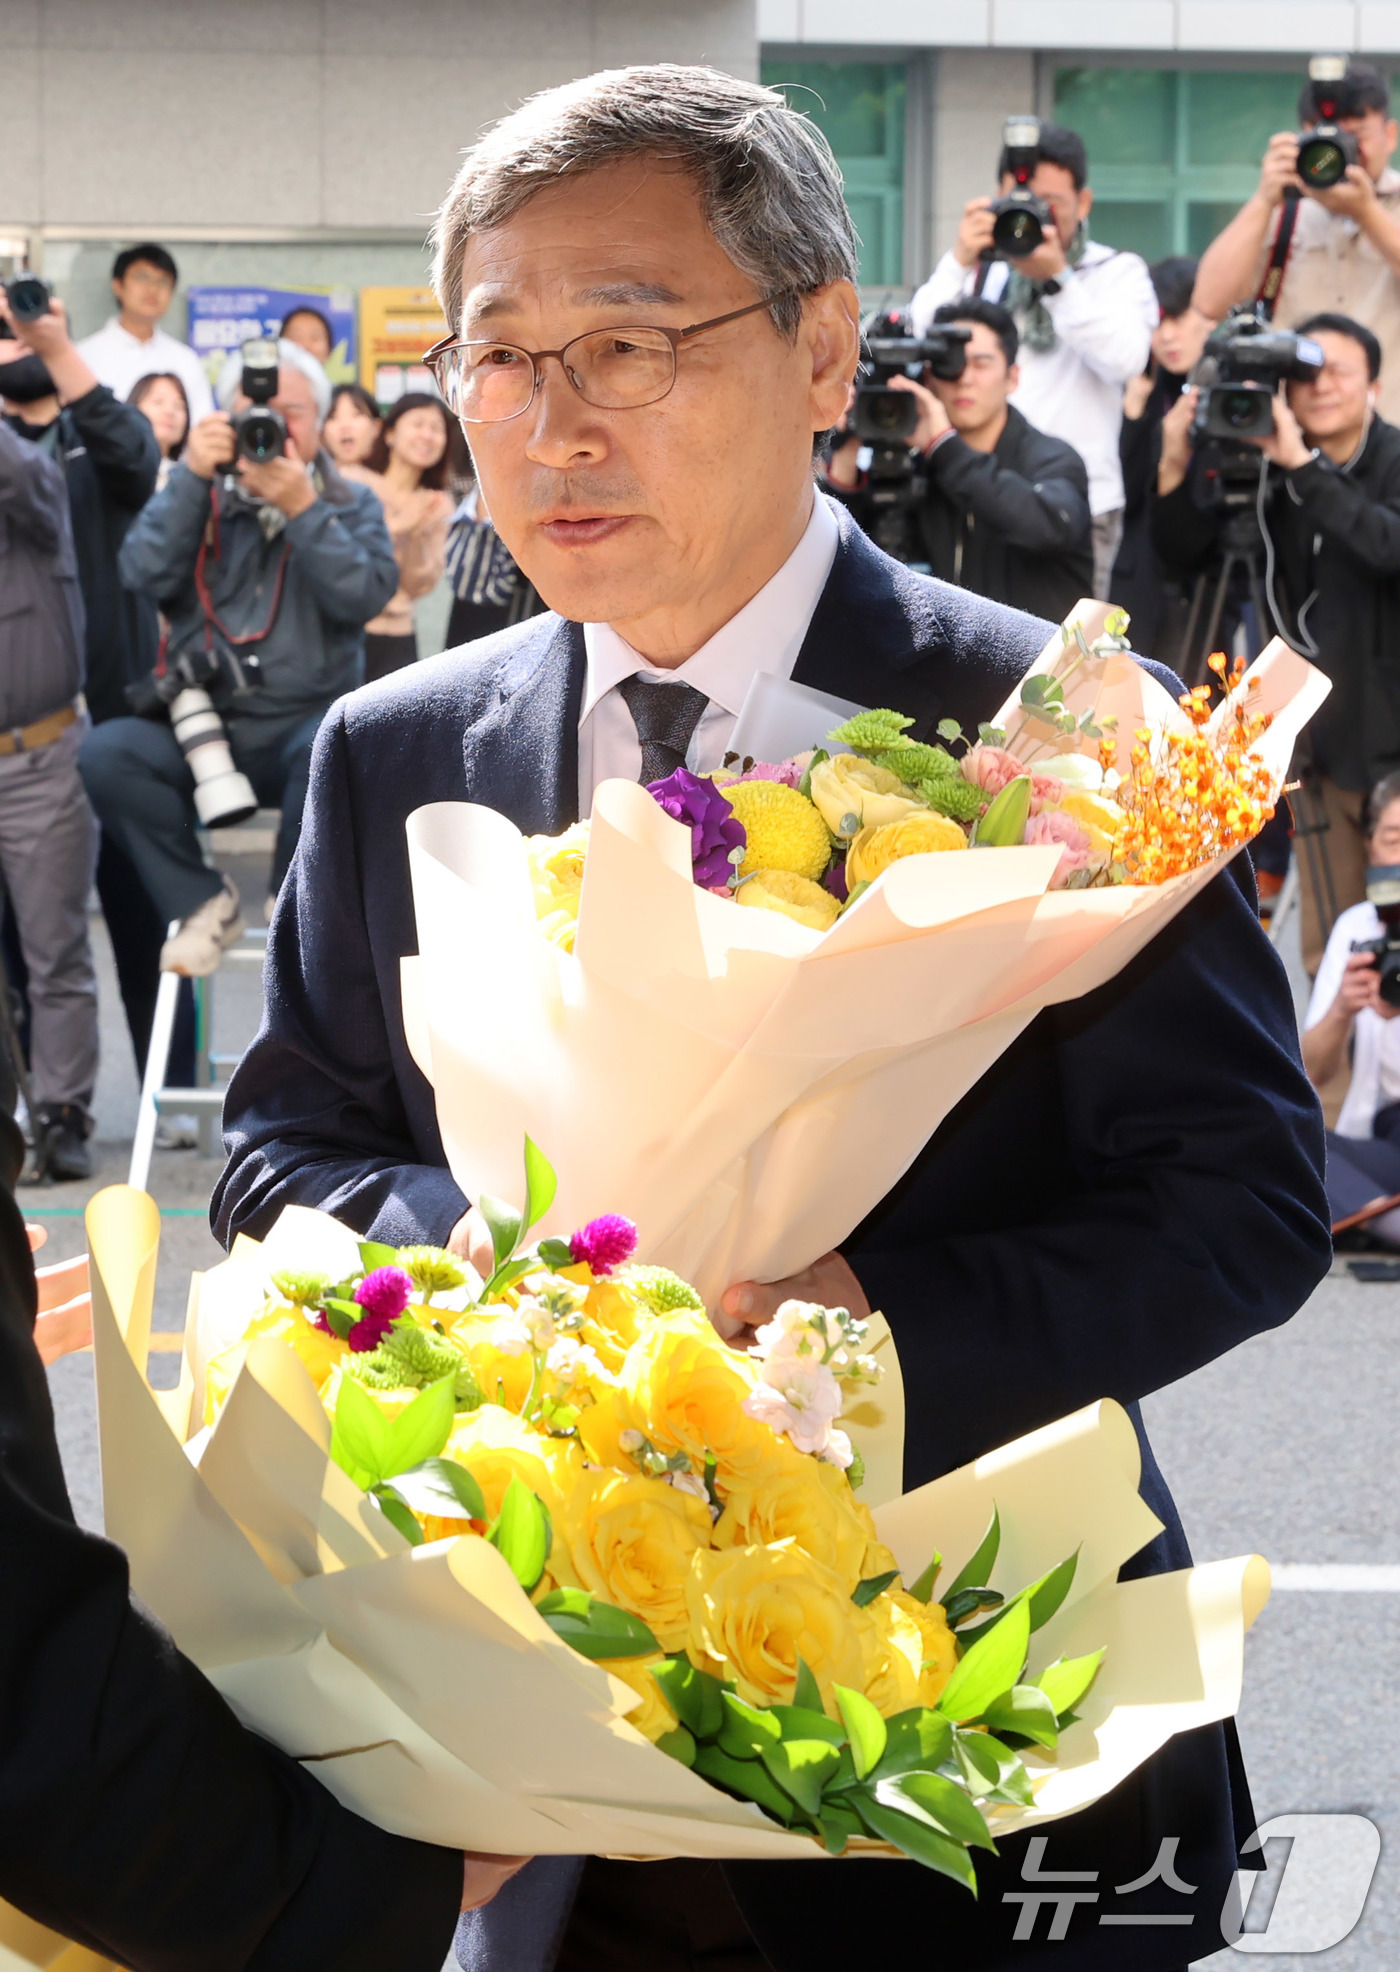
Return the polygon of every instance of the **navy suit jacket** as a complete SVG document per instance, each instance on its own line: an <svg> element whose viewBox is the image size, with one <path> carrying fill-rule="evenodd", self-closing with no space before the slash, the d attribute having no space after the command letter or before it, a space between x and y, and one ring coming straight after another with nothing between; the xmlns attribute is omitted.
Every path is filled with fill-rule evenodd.
<svg viewBox="0 0 1400 1972"><path fill-rule="evenodd" d="M1330 1252L1319 1108L1300 1067L1294 1012L1281 965L1257 923L1249 865L1240 857L1108 986L1040 1015L935 1133L908 1173L845 1243L845 1256L896 1335L909 1398L905 1485L914 1486L1106 1394L1130 1406L1143 1448L1143 1494L1166 1528L1124 1571L1135 1575L1189 1564L1181 1523L1143 1433L1136 1401L1294 1313L1326 1270ZM286 1203L321 1206L377 1240L443 1242L468 1203L445 1169L431 1090L409 1056L400 1018L399 957L417 949L403 824L425 802L468 799L499 808L526 831L556 832L577 817L576 733L585 669L579 626L547 614L359 691L332 708L317 740L301 842L270 932L264 1025L231 1082L224 1118L229 1162L214 1196L217 1235L263 1234ZM1051 626L909 571L885 556L842 514L840 548L794 670L798 682L912 716L918 737L950 715L968 728L991 716L1050 634ZM1215 1917L1251 1812L1231 1728L1210 1727L1178 1738L1096 1810L1054 1826L1050 1846L1089 1855L1115 1885L1149 1870L1161 1835L1180 1837L1180 1870ZM833 1945L866 1954L865 1898L845 1895L840 1871L809 1871L795 1900L791 1866L743 1864L728 1871L749 1921L780 1972ZM982 1874L981 1902L913 1865L880 1869L881 1910L905 1904L910 1939L961 1940L992 1964L1020 1909L998 1902L1025 1849L1012 1840ZM1122 1934L1075 1910L1076 1966L1121 1963ZM1134 1931L1135 1963L1176 1964L1220 1946L1206 1929L1155 1957L1147 1931ZM492 1951L487 1922L475 1964L521 1971L551 1956ZM496 1914L498 1927L532 1895L527 1870ZM1018 1967L1040 1962L1025 1943L1009 1950Z"/></svg>

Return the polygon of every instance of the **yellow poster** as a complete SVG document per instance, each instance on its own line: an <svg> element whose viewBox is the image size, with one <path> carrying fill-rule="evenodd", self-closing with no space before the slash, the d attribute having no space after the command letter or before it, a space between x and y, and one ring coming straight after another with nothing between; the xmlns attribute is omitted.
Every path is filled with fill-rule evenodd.
<svg viewBox="0 0 1400 1972"><path fill-rule="evenodd" d="M421 359L424 352L447 333L447 326L432 290L426 287L365 287L360 290L360 375L363 386L382 404L389 404L407 391L436 388Z"/></svg>

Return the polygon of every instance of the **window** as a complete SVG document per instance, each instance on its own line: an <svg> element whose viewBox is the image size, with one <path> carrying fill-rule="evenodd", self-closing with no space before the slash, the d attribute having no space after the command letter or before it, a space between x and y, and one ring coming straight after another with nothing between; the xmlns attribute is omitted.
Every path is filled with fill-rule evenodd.
<svg viewBox="0 0 1400 1972"><path fill-rule="evenodd" d="M1199 254L1255 188L1263 150L1274 131L1295 128L1302 74L1289 71L1065 69L1056 74L1055 120L1081 132L1088 150L1095 197L1091 226L1095 239L1141 253L1149 262L1169 254Z"/></svg>
<svg viewBox="0 0 1400 1972"><path fill-rule="evenodd" d="M763 83L782 89L792 106L810 116L829 141L844 176L846 202L860 240L860 278L863 286L899 285L903 280L903 232L905 124L905 71L903 63L867 62L818 62L769 58L762 62Z"/></svg>

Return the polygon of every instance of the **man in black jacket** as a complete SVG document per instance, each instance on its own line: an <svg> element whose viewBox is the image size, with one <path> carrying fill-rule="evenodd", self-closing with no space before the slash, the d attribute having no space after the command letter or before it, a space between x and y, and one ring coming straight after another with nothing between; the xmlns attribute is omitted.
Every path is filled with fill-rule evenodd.
<svg viewBox="0 0 1400 1972"><path fill-rule="evenodd" d="M1008 400L1019 380L1017 328L1008 310L978 297L940 306L934 324L955 323L969 328L965 367L959 378L921 383L899 375L890 386L915 395L921 412L910 446L921 455L928 494L918 513L919 529L932 573L973 592L1051 620L1062 620L1076 601L1093 593L1093 551L1086 468L1073 447L1034 428ZM845 492L859 484L854 440L834 454L827 474L830 488L860 515L860 495Z"/></svg>
<svg viewBox="0 0 1400 1972"><path fill-rule="evenodd" d="M1333 892L1319 896L1312 856L1300 853L1304 962L1312 973L1320 961L1334 913L1362 900L1367 858L1363 809L1368 788L1400 767L1400 433L1375 411L1381 347L1369 329L1344 316L1321 313L1298 326L1324 349L1325 368L1313 383L1290 383L1274 401L1274 435L1250 443L1258 449L1265 525L1273 553L1268 599L1279 632L1296 648L1309 654L1332 679L1333 691L1308 728L1311 791L1326 825L1320 840ZM1210 446L1192 451L1190 428L1198 393L1188 389L1164 422L1152 535L1165 562L1188 573L1207 565L1215 551L1216 523L1211 496L1220 461Z"/></svg>

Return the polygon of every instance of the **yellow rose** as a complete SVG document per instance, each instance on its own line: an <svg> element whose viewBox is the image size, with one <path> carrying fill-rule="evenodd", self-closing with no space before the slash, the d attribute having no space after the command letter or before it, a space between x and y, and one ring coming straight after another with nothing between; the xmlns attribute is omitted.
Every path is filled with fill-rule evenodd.
<svg viewBox="0 0 1400 1972"><path fill-rule="evenodd" d="M527 1400L533 1374L533 1362L527 1349L513 1354L493 1343L492 1335L498 1321L510 1314L509 1304L491 1305L480 1313L472 1311L447 1324L448 1338L465 1352L481 1391L492 1402L517 1413Z"/></svg>
<svg viewBox="0 0 1400 1972"><path fill-rule="evenodd" d="M758 1706L792 1702L799 1656L816 1677L827 1710L834 1713L833 1684L864 1690L869 1672L878 1657L879 1634L868 1612L855 1606L841 1578L788 1542L700 1552L693 1558L688 1584L690 1624L689 1656L699 1667L735 1683L739 1696Z"/></svg>
<svg viewBox="0 0 1400 1972"><path fill-rule="evenodd" d="M663 1652L683 1648L688 1632L686 1585L692 1556L709 1545L711 1522L706 1502L657 1478L582 1469L564 1500L562 1526L576 1576L582 1587L607 1602L636 1615L649 1625Z"/></svg>
<svg viewBox="0 0 1400 1972"><path fill-rule="evenodd" d="M968 849L968 837L954 820L930 810L900 821L861 829L848 850L846 872L848 886L852 888L859 882L871 882L896 860L915 855Z"/></svg>
<svg viewBox="0 0 1400 1972"><path fill-rule="evenodd" d="M840 914L839 901L820 884L807 878L784 871L764 869L759 871L740 885L736 893L737 902L742 905L776 911L819 933L828 930Z"/></svg>
<svg viewBox="0 0 1400 1972"><path fill-rule="evenodd" d="M651 1674L652 1669L666 1661L660 1652L641 1657L607 1661L603 1667L638 1693L642 1700L641 1706L625 1715L627 1723L653 1743L676 1728L678 1720Z"/></svg>
<svg viewBox="0 0 1400 1972"><path fill-rule="evenodd" d="M207 1366L203 1423L215 1424L246 1357L250 1342L266 1335L283 1341L293 1348L305 1366L324 1401L332 1371L347 1352L347 1346L340 1338L316 1328L298 1308L278 1303L250 1322L243 1339L211 1360Z"/></svg>
<svg viewBox="0 0 1400 1972"><path fill-rule="evenodd" d="M541 1499L551 1517L554 1539L547 1570L554 1583L577 1584L561 1529L565 1499L583 1471L583 1455L574 1439L553 1439L528 1429L516 1415L494 1404L486 1404L457 1418L443 1454L466 1467L477 1478L490 1520L497 1516L512 1478L517 1478ZM464 1531L466 1523L459 1521L424 1522L429 1540Z"/></svg>
<svg viewBox="0 0 1400 1972"><path fill-rule="evenodd" d="M635 1429L632 1406L621 1389L613 1388L599 1393L596 1401L580 1411L577 1429L587 1459L592 1464L629 1475L639 1470L630 1455L622 1449L620 1439L623 1432Z"/></svg>
<svg viewBox="0 0 1400 1972"><path fill-rule="evenodd" d="M1117 804L1103 795L1086 789L1068 787L1054 807L1077 821L1089 837L1091 852L1097 857L1111 855L1114 838L1126 819L1124 812Z"/></svg>
<svg viewBox="0 0 1400 1972"><path fill-rule="evenodd" d="M539 932L551 943L568 953L573 953L577 929L577 913L560 907L539 917Z"/></svg>
<svg viewBox="0 0 1400 1972"><path fill-rule="evenodd" d="M877 1599L877 1605L886 1601L897 1607L918 1632L918 1656L916 1662L919 1690L917 1703L934 1706L958 1663L957 1645L947 1623L942 1605L936 1602L924 1603L897 1588ZM901 1626L897 1634L902 1639L901 1648L913 1643L908 1631Z"/></svg>
<svg viewBox="0 0 1400 1972"><path fill-rule="evenodd" d="M636 1339L641 1325L649 1319L648 1311L640 1297L622 1280L604 1278L591 1284L584 1306L584 1321L579 1333L580 1339L592 1346L605 1366L612 1371L619 1369L628 1349ZM587 1268L577 1269L587 1283L590 1277Z"/></svg>
<svg viewBox="0 0 1400 1972"><path fill-rule="evenodd" d="M526 860L539 917L572 901L575 913L583 877L584 862L589 838L589 822L583 821L575 824L556 837L534 835L524 838Z"/></svg>
<svg viewBox="0 0 1400 1972"><path fill-rule="evenodd" d="M619 1377L629 1405L632 1422L664 1456L684 1451L699 1471L709 1454L717 1460L718 1485L723 1491L745 1479L756 1480L773 1465L777 1438L770 1426L745 1415L741 1407L753 1388L753 1375L744 1358L722 1344L712 1330L707 1338L660 1320L642 1334L627 1355Z"/></svg>
<svg viewBox="0 0 1400 1972"><path fill-rule="evenodd" d="M844 1472L834 1466L803 1455L779 1441L784 1455L774 1461L773 1469L756 1482L735 1486L728 1494L723 1512L712 1533L715 1548L772 1544L790 1539L802 1552L831 1570L844 1583L848 1596L867 1572L864 1564L870 1538Z"/></svg>
<svg viewBox="0 0 1400 1972"><path fill-rule="evenodd" d="M926 1701L921 1698L920 1667L924 1653L922 1629L908 1606L921 1609L912 1599L892 1592L879 1595L868 1608L880 1639L864 1693L886 1718Z"/></svg>
<svg viewBox="0 0 1400 1972"><path fill-rule="evenodd" d="M832 835L847 840L862 827L873 827L902 820L912 814L927 811L927 804L887 769L849 754L838 754L812 768L810 779L811 797Z"/></svg>
<svg viewBox="0 0 1400 1972"><path fill-rule="evenodd" d="M785 871L812 880L822 875L831 859L830 839L821 814L796 788L756 779L727 787L725 795L746 832L746 852L738 871L741 878L759 870Z"/></svg>

